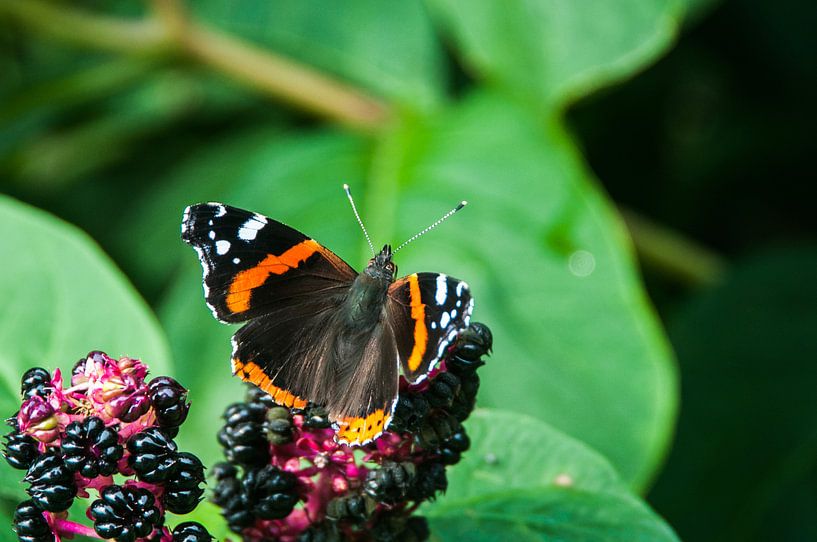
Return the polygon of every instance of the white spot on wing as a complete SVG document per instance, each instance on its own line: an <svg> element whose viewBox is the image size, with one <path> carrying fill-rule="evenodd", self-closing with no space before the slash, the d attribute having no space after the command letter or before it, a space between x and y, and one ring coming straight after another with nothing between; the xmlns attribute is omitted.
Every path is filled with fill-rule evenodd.
<svg viewBox="0 0 817 542"><path fill-rule="evenodd" d="M234 264L238 264L240 263L240 259L238 258L233 258L233 260L232 260Z"/></svg>
<svg viewBox="0 0 817 542"><path fill-rule="evenodd" d="M459 281L456 287L456 295L461 298L463 291L463 289L468 288L468 284L463 281Z"/></svg>
<svg viewBox="0 0 817 542"><path fill-rule="evenodd" d="M230 242L226 240L220 240L215 243L217 255L224 255L229 251L230 247Z"/></svg>
<svg viewBox="0 0 817 542"><path fill-rule="evenodd" d="M445 329L448 325L450 321L450 318L448 313L443 313L440 319L440 324L442 329Z"/></svg>
<svg viewBox="0 0 817 542"><path fill-rule="evenodd" d="M262 229L266 224L266 219L257 214L255 218L248 219L240 228L238 234L239 238L247 242L251 241L255 239L258 231ZM257 220L259 216L263 220Z"/></svg>
<svg viewBox="0 0 817 542"><path fill-rule="evenodd" d="M435 299L436 303L440 306L444 304L447 296L447 276L443 274L439 274L436 280L436 290Z"/></svg>
<svg viewBox="0 0 817 542"><path fill-rule="evenodd" d="M217 203L210 204L216 207L216 210L215 217L221 217L225 215L226 213L226 207L223 205L218 203Z"/></svg>
<svg viewBox="0 0 817 542"><path fill-rule="evenodd" d="M436 322L432 322L431 325L431 329L436 329L437 327L437 326Z"/></svg>
<svg viewBox="0 0 817 542"><path fill-rule="evenodd" d="M216 236L215 232L212 230L211 230L208 235L211 240L214 240Z"/></svg>

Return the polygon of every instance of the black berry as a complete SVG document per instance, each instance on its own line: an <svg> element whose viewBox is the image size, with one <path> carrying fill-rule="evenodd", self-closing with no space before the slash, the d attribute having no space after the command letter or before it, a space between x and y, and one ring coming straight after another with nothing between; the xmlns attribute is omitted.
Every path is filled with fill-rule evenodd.
<svg viewBox="0 0 817 542"><path fill-rule="evenodd" d="M35 395L44 397L48 394L51 380L51 375L46 369L38 367L34 367L25 372L21 380L21 393L24 401Z"/></svg>
<svg viewBox="0 0 817 542"><path fill-rule="evenodd" d="M389 431L400 433L407 432L415 432L422 423L427 415L430 409L429 403L422 394L407 392L401 392L398 398L393 417L389 427Z"/></svg>
<svg viewBox="0 0 817 542"><path fill-rule="evenodd" d="M231 463L219 463L214 465L211 471L217 482L210 500L222 508L222 514L233 532L240 532L243 528L252 524L255 519L253 514L244 504L244 488L238 477L238 470Z"/></svg>
<svg viewBox="0 0 817 542"><path fill-rule="evenodd" d="M414 482L416 471L415 464L408 462L399 463L388 461L383 463L381 467L368 472L364 485L364 491L376 501L388 504L394 504L404 499Z"/></svg>
<svg viewBox="0 0 817 542"><path fill-rule="evenodd" d="M268 465L260 469L249 471L243 480L244 494L247 504L251 507L255 516L262 519L276 519L286 517L292 510L298 499L296 491L297 478L292 474L281 470L271 465Z"/></svg>
<svg viewBox="0 0 817 542"><path fill-rule="evenodd" d="M308 429L325 429L331 427L332 424L327 411L324 407L317 405L313 403L309 403L303 413L304 419L303 426Z"/></svg>
<svg viewBox="0 0 817 542"><path fill-rule="evenodd" d="M218 433L218 440L225 450L225 455L230 462L247 467L259 467L269 462L269 443L265 438L263 425L265 420L267 409L262 403L237 403L228 407L224 413L225 425Z"/></svg>
<svg viewBox="0 0 817 542"><path fill-rule="evenodd" d="M277 406L269 409L266 415L266 420L263 425L265 434L267 439L271 444L278 445L282 445L292 441L293 425L289 409Z"/></svg>
<svg viewBox="0 0 817 542"><path fill-rule="evenodd" d="M460 387L460 379L452 373L448 372L443 372L436 376L430 383L424 395L430 406L437 408L447 408L451 405Z"/></svg>
<svg viewBox="0 0 817 542"><path fill-rule="evenodd" d="M128 462L141 481L152 483L159 483L164 482L174 462L177 449L176 445L170 437L161 429L157 427L151 427L142 432L136 434L128 440L127 446L129 453Z"/></svg>
<svg viewBox="0 0 817 542"><path fill-rule="evenodd" d="M177 454L175 461L167 477L163 499L164 506L167 510L176 514L185 514L191 512L199 503L205 490L199 487L204 480L204 468L200 460L193 454L182 452Z"/></svg>
<svg viewBox="0 0 817 542"><path fill-rule="evenodd" d="M458 430L444 441L438 451L442 462L447 465L452 465L457 463L461 458L461 454L466 451L470 446L470 440L463 427Z"/></svg>
<svg viewBox="0 0 817 542"><path fill-rule="evenodd" d="M297 542L342 542L347 539L339 532L337 523L333 521L326 521L313 524L306 530L299 535Z"/></svg>
<svg viewBox="0 0 817 542"><path fill-rule="evenodd" d="M326 516L330 521L349 520L356 523L360 523L368 519L375 509L376 504L372 498L367 495L353 494L353 495L337 497L329 501L327 505Z"/></svg>
<svg viewBox="0 0 817 542"><path fill-rule="evenodd" d="M3 454L9 464L14 468L22 470L27 470L35 459L40 455L37 446L37 441L30 436L15 431L4 436L5 440Z"/></svg>
<svg viewBox="0 0 817 542"><path fill-rule="evenodd" d="M90 417L80 421L73 422L67 426L65 436L62 440L62 452L65 465L73 472L79 472L83 477L94 478L100 475L107 476L117 471L117 464L124 454L124 449L119 443L118 434L114 428L105 426L104 422L98 417Z"/></svg>
<svg viewBox="0 0 817 542"><path fill-rule="evenodd" d="M40 509L52 512L60 512L66 510L70 507L77 492L77 488L72 473L66 466L59 455L50 453L41 456L33 461L24 479L31 486L25 490Z"/></svg>
<svg viewBox="0 0 817 542"><path fill-rule="evenodd" d="M443 441L461 429L460 422L445 410L435 410L429 414L415 436L415 442L423 448L430 449L437 449L443 442Z"/></svg>
<svg viewBox="0 0 817 542"><path fill-rule="evenodd" d="M150 380L148 394L155 413L158 425L164 427L179 427L185 420L189 410L189 403L187 403L187 390L171 377L161 376Z"/></svg>
<svg viewBox="0 0 817 542"><path fill-rule="evenodd" d="M256 386L252 385L249 385L245 396L248 403L257 403L262 405L267 408L271 408L277 405L276 404L272 397L267 393Z"/></svg>
<svg viewBox="0 0 817 542"><path fill-rule="evenodd" d="M154 527L160 524L162 517L157 507L153 495L147 490L143 488L113 485L105 488L101 491L100 498L92 503L89 509L89 516L93 519L95 532L105 539L113 539L119 542L132 542L136 539L149 536L153 531Z"/></svg>
<svg viewBox="0 0 817 542"><path fill-rule="evenodd" d="M13 528L17 535L20 542L54 542L54 536L43 514L43 511L37 507L33 500L28 500L19 504L16 508L13 518Z"/></svg>
<svg viewBox="0 0 817 542"><path fill-rule="evenodd" d="M447 488L447 479L444 465L437 462L429 462L418 465L414 483L407 494L407 498L411 500L418 501L433 499L438 491L445 491Z"/></svg>
<svg viewBox="0 0 817 542"><path fill-rule="evenodd" d="M378 520L371 531L371 539L376 542L423 542L429 538L430 532L425 518L415 516L411 517L407 517L394 513L385 512L378 517Z"/></svg>
<svg viewBox="0 0 817 542"><path fill-rule="evenodd" d="M185 522L179 524L173 529L172 536L172 542L208 542L214 539L213 538L206 529L206 528L199 523L195 522Z"/></svg>

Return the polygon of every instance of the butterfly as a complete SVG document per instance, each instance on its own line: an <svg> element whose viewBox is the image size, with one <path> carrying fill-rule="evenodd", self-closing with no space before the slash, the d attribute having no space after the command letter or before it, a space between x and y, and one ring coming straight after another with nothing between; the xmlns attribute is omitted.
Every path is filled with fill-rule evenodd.
<svg viewBox="0 0 817 542"><path fill-rule="evenodd" d="M443 358L449 346L468 325L474 304L467 282L440 273L418 272L397 279L392 247L387 244L376 254L346 185L344 189L374 255L360 274L337 255L301 232L265 216L219 203L202 203L185 208L182 223L182 239L197 251L203 270L203 283L206 302L217 320L228 324L245 323L232 337L232 371L236 376L263 389L280 405L303 410L310 402L325 407L336 429L338 443L363 446L380 436L389 427L398 395L400 372L410 385L422 382ZM427 232L465 205L463 201L459 206L402 245Z"/></svg>

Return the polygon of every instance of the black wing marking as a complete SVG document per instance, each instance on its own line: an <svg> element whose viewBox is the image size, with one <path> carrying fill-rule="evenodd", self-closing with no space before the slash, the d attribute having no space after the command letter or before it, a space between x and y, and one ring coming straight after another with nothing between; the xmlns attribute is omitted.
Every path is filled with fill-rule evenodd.
<svg viewBox="0 0 817 542"><path fill-rule="evenodd" d="M448 347L461 331L467 328L473 308L473 302L468 285L463 281L438 273L416 273L402 278L394 282L389 290L388 311L396 339L400 362L404 375L411 384L421 382L443 357Z"/></svg>
<svg viewBox="0 0 817 542"><path fill-rule="evenodd" d="M274 308L293 300L307 300L314 296L331 295L346 288L356 276L355 271L338 256L297 230L259 214L217 203L191 205L185 210L182 225L182 239L197 251L203 268L203 283L207 303L217 320L228 323L241 322L266 314Z"/></svg>

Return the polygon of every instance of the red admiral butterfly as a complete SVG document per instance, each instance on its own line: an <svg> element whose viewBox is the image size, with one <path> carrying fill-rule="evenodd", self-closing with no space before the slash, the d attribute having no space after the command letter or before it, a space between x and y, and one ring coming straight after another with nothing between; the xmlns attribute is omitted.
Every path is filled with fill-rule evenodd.
<svg viewBox="0 0 817 542"><path fill-rule="evenodd" d="M247 322L233 337L232 367L234 374L266 391L281 405L303 409L309 401L326 407L338 431L338 441L349 444L365 444L378 437L389 425L398 394L400 368L409 383L421 383L438 363L453 340L467 327L474 304L467 283L439 273L415 273L395 280L396 267L392 254L465 206L464 202L393 251L388 243L376 255L354 205L348 186L343 186L374 255L363 272L358 273L338 256L302 233L270 218L215 202L190 206L183 212L182 239L194 247L202 263L205 298L215 317L223 323Z"/></svg>

